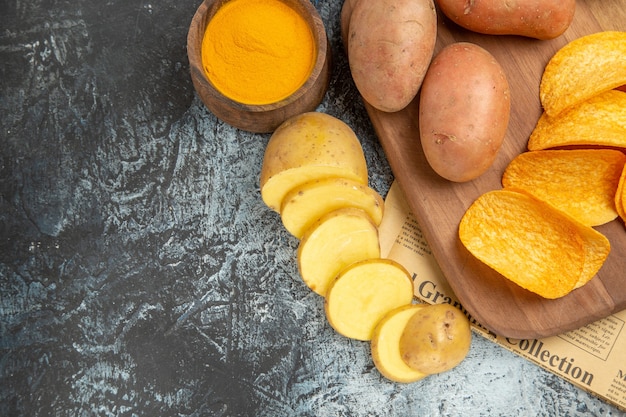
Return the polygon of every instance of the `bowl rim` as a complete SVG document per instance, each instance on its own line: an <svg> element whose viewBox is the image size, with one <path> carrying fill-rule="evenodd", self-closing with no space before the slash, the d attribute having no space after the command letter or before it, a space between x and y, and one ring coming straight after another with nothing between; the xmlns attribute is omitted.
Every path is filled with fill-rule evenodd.
<svg viewBox="0 0 626 417"><path fill-rule="evenodd" d="M190 69L196 76L196 81L201 83L203 88L208 90L213 96L234 109L250 113L271 111L283 108L298 100L317 84L318 80L327 64L328 52L330 47L324 24L317 10L309 0L277 0L292 8L303 17L311 29L316 49L316 56L314 65L308 78L301 86L289 95L281 100L265 104L248 104L237 101L222 93L211 83L204 70L202 63L202 42L208 23L222 5L233 0L204 0L197 9L192 19L187 36L187 51Z"/></svg>

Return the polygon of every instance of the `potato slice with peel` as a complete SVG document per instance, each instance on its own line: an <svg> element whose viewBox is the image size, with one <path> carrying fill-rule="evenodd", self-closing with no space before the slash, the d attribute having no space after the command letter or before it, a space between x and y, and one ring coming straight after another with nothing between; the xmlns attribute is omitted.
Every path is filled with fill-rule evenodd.
<svg viewBox="0 0 626 417"><path fill-rule="evenodd" d="M342 271L330 285L326 294L325 303L325 310L328 322L341 335L358 340L369 341L372 337L376 326L383 317L392 310L401 306L411 304L413 297L413 282L410 275L403 266L392 260L380 259L369 259L352 264Z"/></svg>
<svg viewBox="0 0 626 417"><path fill-rule="evenodd" d="M380 225L383 214L384 202L381 196L373 189L356 181L342 178L330 178L321 180L316 180L305 183L291 190L284 198L280 213L284 227L295 237L300 238L313 222L327 213L345 207L353 207L362 209L369 215L376 226Z"/></svg>
<svg viewBox="0 0 626 417"><path fill-rule="evenodd" d="M283 198L293 188L308 181L324 178L334 177L351 179L362 184L368 184L368 175L366 162L362 147L353 130L342 121L332 116L318 112L309 112L292 117L281 124L271 136L266 147L260 175L261 196L266 205L277 212L280 210Z"/></svg>
<svg viewBox="0 0 626 417"><path fill-rule="evenodd" d="M319 295L325 296L330 282L346 267L355 262L380 256L380 248L377 228L372 222L367 213L362 210L354 208L343 208L331 212L321 217L306 231L301 240L297 253L297 261L300 274L307 286Z"/></svg>
<svg viewBox="0 0 626 417"><path fill-rule="evenodd" d="M570 42L557 51L549 61L544 71L540 85L540 99L545 111L550 117L554 117L566 109L570 108L602 92L616 88L626 83L626 67L624 60L626 53L626 32L616 31L603 31L580 37Z"/></svg>
<svg viewBox="0 0 626 417"><path fill-rule="evenodd" d="M529 138L528 145L528 150L533 151L566 146L600 146L622 148L626 148L626 92L615 90L610 90L599 94L565 111L554 117L550 117L544 112L539 119Z"/></svg>
<svg viewBox="0 0 626 417"><path fill-rule="evenodd" d="M386 378L393 381L403 383L409 383L417 381L424 378L429 375L412 368L403 360L400 351L400 339L411 317L419 310L426 307L426 304L410 304L398 308L391 311L380 320L374 329L371 342L371 352L374 364L380 373Z"/></svg>

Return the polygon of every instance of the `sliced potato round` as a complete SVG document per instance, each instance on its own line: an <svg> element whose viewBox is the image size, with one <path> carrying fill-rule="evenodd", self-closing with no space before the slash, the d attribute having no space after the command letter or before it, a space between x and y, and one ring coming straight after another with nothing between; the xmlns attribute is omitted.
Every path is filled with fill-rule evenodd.
<svg viewBox="0 0 626 417"><path fill-rule="evenodd" d="M284 227L293 235L298 238L302 237L304 233L314 222L325 214L344 207L353 207L362 209L369 215L376 226L380 225L383 216L384 200L375 190L365 185L353 180L342 178L328 178L307 182L291 190L284 198L280 212L281 217Z"/></svg>
<svg viewBox="0 0 626 417"><path fill-rule="evenodd" d="M413 282L410 275L403 266L392 260L380 259L369 259L352 264L342 271L330 285L326 294L325 305L325 310L328 322L338 333L347 337L359 340L367 341L371 340L375 327L384 316L392 310L401 306L411 304L413 296Z"/></svg>
<svg viewBox="0 0 626 417"><path fill-rule="evenodd" d="M386 378L396 382L405 383L410 383L422 379L428 375L412 368L403 360L400 351L400 338L410 318L419 310L427 306L425 304L410 304L398 308L391 311L381 319L374 329L371 342L371 352L374 364L380 373Z"/></svg>
<svg viewBox="0 0 626 417"><path fill-rule="evenodd" d="M367 165L361 145L353 130L342 121L330 115L318 112L308 112L293 117L284 122L274 131L266 147L260 175L261 196L266 205L277 212L280 210L283 198L293 188L308 181L323 178L333 177L348 178L363 184L368 184Z"/></svg>
<svg viewBox="0 0 626 417"><path fill-rule="evenodd" d="M320 295L325 296L330 282L346 267L355 262L380 256L380 248L377 229L366 212L355 208L343 208L331 212L321 217L304 233L297 251L297 259L300 275L309 288Z"/></svg>

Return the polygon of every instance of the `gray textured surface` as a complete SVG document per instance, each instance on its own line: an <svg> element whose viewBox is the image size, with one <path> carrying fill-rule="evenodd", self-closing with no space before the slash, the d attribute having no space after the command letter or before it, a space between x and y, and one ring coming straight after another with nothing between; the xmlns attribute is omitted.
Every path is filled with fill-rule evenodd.
<svg viewBox="0 0 626 417"><path fill-rule="evenodd" d="M297 242L284 231L277 216L264 206L259 195L258 176L267 136L243 133L216 120L195 96L189 79L185 45L188 26L198 1L30 1L0 1L0 416L469 416L622 416L616 409L485 340L476 336L468 358L455 370L406 386L385 381L373 368L368 344L340 337L326 324L320 299L300 282L294 260ZM340 1L316 1L334 49L335 65L331 88L319 110L340 117L356 130L366 152L373 187L385 195L393 177L351 82L339 40Z"/></svg>

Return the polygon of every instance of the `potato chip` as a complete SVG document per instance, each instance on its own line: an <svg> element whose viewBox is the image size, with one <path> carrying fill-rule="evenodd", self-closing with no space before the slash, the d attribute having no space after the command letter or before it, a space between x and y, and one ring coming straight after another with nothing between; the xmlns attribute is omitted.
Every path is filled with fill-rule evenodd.
<svg viewBox="0 0 626 417"><path fill-rule="evenodd" d="M532 151L565 146L593 145L626 148L626 92L615 90L610 90L599 94L565 111L554 117L550 117L547 113L543 113L530 136L527 148Z"/></svg>
<svg viewBox="0 0 626 417"><path fill-rule="evenodd" d="M540 99L546 113L552 117L573 106L584 101L597 94L626 84L626 66L624 60L626 53L626 32L616 31L603 31L581 37L570 42L555 53L548 63L544 71L540 86Z"/></svg>
<svg viewBox="0 0 626 417"><path fill-rule="evenodd" d="M616 210L621 218L626 222L626 191L624 191L626 186L626 166L625 166L620 177L618 186L615 197L615 202Z"/></svg>
<svg viewBox="0 0 626 417"><path fill-rule="evenodd" d="M585 244L585 263L579 280L574 287L574 289L581 287L591 280L602 266L610 251L610 242L603 234L590 227L579 227L579 231Z"/></svg>
<svg viewBox="0 0 626 417"><path fill-rule="evenodd" d="M613 220L618 216L615 205L615 198L620 176L626 162L626 155L615 149L578 149L576 150L545 150L522 153L512 160L505 170L502 179L503 186L521 189L565 212L587 226L597 226Z"/></svg>
<svg viewBox="0 0 626 417"><path fill-rule="evenodd" d="M610 249L608 241L603 235L591 228L583 225L547 203L521 191L510 189L503 189L488 192L480 196L468 209L461 220L459 228L459 237L466 248L478 259L518 285L545 298L552 299L566 295L579 285L595 275L608 255Z"/></svg>

